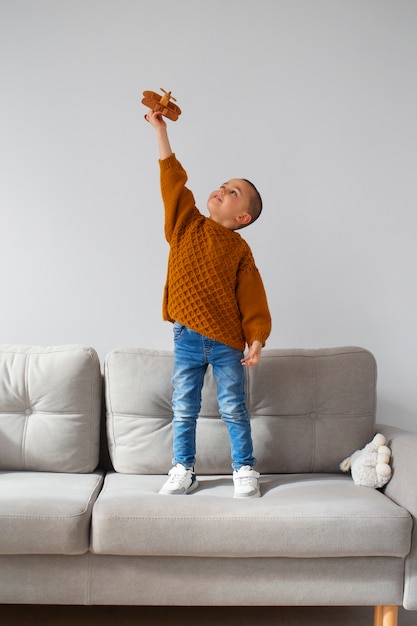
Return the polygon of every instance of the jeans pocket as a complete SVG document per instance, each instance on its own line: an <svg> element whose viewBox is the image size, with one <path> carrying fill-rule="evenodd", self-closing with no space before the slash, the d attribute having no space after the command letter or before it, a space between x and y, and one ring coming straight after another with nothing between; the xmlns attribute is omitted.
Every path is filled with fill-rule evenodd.
<svg viewBox="0 0 417 626"><path fill-rule="evenodd" d="M186 326L183 325L177 322L174 322L173 329L174 342L175 341L177 341L182 337L186 330Z"/></svg>

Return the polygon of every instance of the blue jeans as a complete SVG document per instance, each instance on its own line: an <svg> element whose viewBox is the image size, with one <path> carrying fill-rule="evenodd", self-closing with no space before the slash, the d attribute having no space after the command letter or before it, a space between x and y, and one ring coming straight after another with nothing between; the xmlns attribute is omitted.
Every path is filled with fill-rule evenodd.
<svg viewBox="0 0 417 626"><path fill-rule="evenodd" d="M173 408L173 464L180 463L187 468L194 467L196 456L196 425L201 406L201 396L205 373L209 363L212 365L214 377L217 384L219 409L221 416L227 427L231 445L232 469L239 470L243 465L254 466L256 462L253 452L250 421L245 402L245 379L244 366L240 363L244 353L236 349L201 335L185 326L174 322L174 365L172 378L173 390L172 404Z"/></svg>

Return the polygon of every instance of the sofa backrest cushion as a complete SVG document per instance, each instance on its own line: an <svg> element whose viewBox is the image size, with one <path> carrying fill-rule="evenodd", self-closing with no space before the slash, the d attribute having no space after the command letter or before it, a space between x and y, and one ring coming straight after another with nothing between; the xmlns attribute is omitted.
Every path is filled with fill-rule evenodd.
<svg viewBox="0 0 417 626"><path fill-rule="evenodd" d="M88 473L96 468L98 461L102 381L98 356L93 349L77 345L45 347L10 345L0 345L0 470L25 470L55 472Z"/></svg>
<svg viewBox="0 0 417 626"><path fill-rule="evenodd" d="M247 404L251 418L255 455L258 461L257 468L264 473L337 472L341 461L355 450L364 446L374 435L376 399L376 366L374 357L365 349L353 347L342 348L285 350L267 349L263 351L260 363L255 367L246 369L246 384ZM110 454L115 470L124 473L163 474L171 467L172 451L171 379L173 356L171 352L139 349L121 349L110 352L105 361L105 378L107 425ZM197 428L197 471L201 474L231 473L230 448L226 428L218 413L215 381L210 366L205 377L202 405Z"/></svg>

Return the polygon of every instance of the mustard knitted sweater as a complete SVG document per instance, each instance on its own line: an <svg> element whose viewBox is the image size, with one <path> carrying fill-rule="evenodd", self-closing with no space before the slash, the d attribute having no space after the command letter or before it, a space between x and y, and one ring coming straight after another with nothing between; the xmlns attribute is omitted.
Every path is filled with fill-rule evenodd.
<svg viewBox="0 0 417 626"><path fill-rule="evenodd" d="M165 235L170 247L167 276L163 302L163 318L171 322L176 321L205 336L243 351L247 345L258 339L264 345L271 329L271 319L263 283L248 244L239 234L202 215L196 207L193 193L185 186L188 176L174 154L160 162L162 196L165 209Z"/></svg>

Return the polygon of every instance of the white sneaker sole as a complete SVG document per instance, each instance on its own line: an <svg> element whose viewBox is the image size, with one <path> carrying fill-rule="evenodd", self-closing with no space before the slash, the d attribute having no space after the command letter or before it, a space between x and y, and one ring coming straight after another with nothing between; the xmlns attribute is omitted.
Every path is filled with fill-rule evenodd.
<svg viewBox="0 0 417 626"><path fill-rule="evenodd" d="M233 497L238 499L251 498L260 497L261 495L259 487L256 492L244 494L242 494L234 492L234 496Z"/></svg>
<svg viewBox="0 0 417 626"><path fill-rule="evenodd" d="M172 491L174 490L165 489L162 487L159 492L159 494L164 495L185 495L195 490L198 486L198 481L197 479L187 488L185 488L185 487L180 490Z"/></svg>

